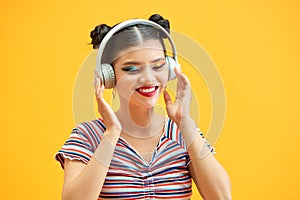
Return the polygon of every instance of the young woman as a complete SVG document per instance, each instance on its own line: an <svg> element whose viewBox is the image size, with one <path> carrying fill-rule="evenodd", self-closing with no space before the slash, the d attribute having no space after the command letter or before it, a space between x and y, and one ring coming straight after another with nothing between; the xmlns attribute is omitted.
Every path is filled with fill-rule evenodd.
<svg viewBox="0 0 300 200"><path fill-rule="evenodd" d="M102 61L112 65L115 76L114 90L118 92L121 107L115 113L103 97L104 85L104 80L96 76L95 81L95 93L101 118L77 125L73 130L70 137L56 155L56 159L60 162L64 170L63 200L127 199L190 199L192 192L192 178L204 199L231 199L230 182L226 172L213 155L213 148L208 144L190 116L190 107L191 95L189 79L179 70L174 69L178 81L176 99L173 103L165 88L168 81L169 71L166 61L165 48L163 40L165 34L158 29L144 24L136 24L125 28L119 31L108 41L102 56ZM93 48L98 48L106 34L112 29L103 24L96 27L91 33ZM168 116L160 116L153 111L159 97L163 93ZM149 20L160 25L169 31L169 21L156 14L151 16Z"/></svg>

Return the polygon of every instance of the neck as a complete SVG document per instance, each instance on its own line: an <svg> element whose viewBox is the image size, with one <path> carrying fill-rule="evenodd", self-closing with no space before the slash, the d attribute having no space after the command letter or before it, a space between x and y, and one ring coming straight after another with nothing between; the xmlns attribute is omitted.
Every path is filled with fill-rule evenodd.
<svg viewBox="0 0 300 200"><path fill-rule="evenodd" d="M129 103L120 103L120 109L117 111L117 115L120 121L123 122L122 125L124 124L132 126L141 128L145 128L150 127L153 121L155 113L154 112L154 108L143 108L133 104Z"/></svg>
<svg viewBox="0 0 300 200"><path fill-rule="evenodd" d="M125 134L129 134L134 137L139 138L144 138L151 137L155 135L159 132L161 132L162 128L164 125L164 117L159 115L155 114L153 106L152 108L144 108L128 102L129 101L124 102L120 101L120 108L116 113L117 116L122 126L122 130Z"/></svg>

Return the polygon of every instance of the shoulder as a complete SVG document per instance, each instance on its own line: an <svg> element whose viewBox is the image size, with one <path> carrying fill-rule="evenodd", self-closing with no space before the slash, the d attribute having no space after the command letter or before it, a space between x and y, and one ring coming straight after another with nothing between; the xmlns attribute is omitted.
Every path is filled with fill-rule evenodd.
<svg viewBox="0 0 300 200"><path fill-rule="evenodd" d="M175 122L169 118L167 116L165 126L165 135L168 139L172 140L172 141L177 143L184 148L186 148L185 142L183 138L183 136L179 129L179 128Z"/></svg>
<svg viewBox="0 0 300 200"><path fill-rule="evenodd" d="M95 120L83 122L75 126L72 131L69 137L64 144L56 154L55 156L56 160L60 162L62 167L64 168L64 161L66 157L70 160L79 160L86 164L90 159L93 153L97 147L100 143L102 138L105 131L105 126L102 119L96 119Z"/></svg>
<svg viewBox="0 0 300 200"><path fill-rule="evenodd" d="M76 125L76 126L73 130L85 133L100 133L100 134L105 132L106 128L104 123L102 119L99 118L91 121L80 122L82 123Z"/></svg>
<svg viewBox="0 0 300 200"><path fill-rule="evenodd" d="M179 131L177 124L172 120L168 117L166 117L165 124L165 128L166 134L168 137L172 137L172 134L180 132Z"/></svg>
<svg viewBox="0 0 300 200"><path fill-rule="evenodd" d="M73 128L72 133L73 134L77 135L77 137L81 137L83 139L87 142L91 144L96 148L96 147L100 142L106 129L106 128L102 119L99 118L94 120L82 122L78 124Z"/></svg>
<svg viewBox="0 0 300 200"><path fill-rule="evenodd" d="M175 122L168 118L165 129L166 133L166 137L167 137L175 142L176 142L185 149L187 150L185 141L183 137L183 135L180 131L179 128ZM205 138L204 134L197 125L197 132L195 132L201 136L203 140L205 145L206 145L210 152L211 152L214 154L216 154L215 148L212 146L210 144L206 138Z"/></svg>

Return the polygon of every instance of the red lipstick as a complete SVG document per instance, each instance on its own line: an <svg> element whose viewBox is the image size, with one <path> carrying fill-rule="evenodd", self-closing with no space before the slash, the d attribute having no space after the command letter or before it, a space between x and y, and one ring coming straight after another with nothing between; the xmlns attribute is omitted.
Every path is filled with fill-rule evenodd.
<svg viewBox="0 0 300 200"><path fill-rule="evenodd" d="M137 92L143 96L147 97L151 97L155 95L158 88L158 86L144 86L142 87L141 87L135 90L137 91Z"/></svg>

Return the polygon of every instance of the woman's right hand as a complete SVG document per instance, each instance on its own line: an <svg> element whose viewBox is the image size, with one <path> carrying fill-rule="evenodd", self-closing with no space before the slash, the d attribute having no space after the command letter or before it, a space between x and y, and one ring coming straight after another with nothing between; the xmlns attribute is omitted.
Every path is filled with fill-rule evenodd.
<svg viewBox="0 0 300 200"><path fill-rule="evenodd" d="M111 107L106 101L103 96L104 90L104 86L101 82L100 78L98 77L96 77L94 83L95 90L95 94L98 106L98 111L102 117L102 118L104 121L106 128L106 130L116 132L116 131L121 132L122 128L120 123L117 117Z"/></svg>

